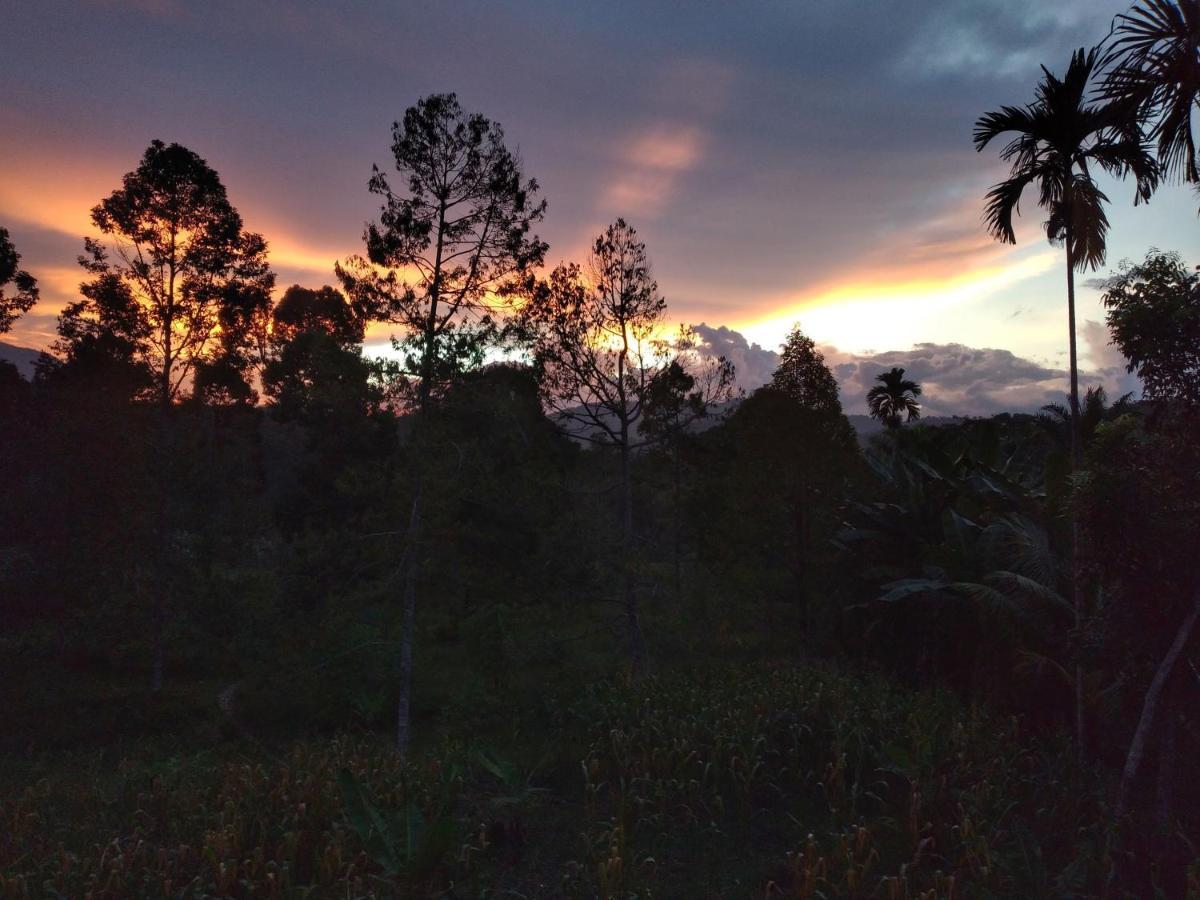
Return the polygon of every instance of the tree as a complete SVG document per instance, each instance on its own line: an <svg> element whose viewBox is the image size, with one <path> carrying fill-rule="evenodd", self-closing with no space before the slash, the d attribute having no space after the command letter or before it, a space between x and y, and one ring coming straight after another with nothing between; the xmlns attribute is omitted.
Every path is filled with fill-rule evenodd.
<svg viewBox="0 0 1200 900"><path fill-rule="evenodd" d="M530 229L545 215L546 202L537 200L538 182L524 178L519 158L505 147L503 128L479 114L466 114L453 93L428 96L406 111L403 121L394 123L392 153L403 188L394 191L386 174L374 166L368 190L384 199L379 220L368 225L364 234L367 255L349 258L335 269L352 304L374 319L382 319L403 329L396 346L405 351L407 382L418 423L442 388L466 367L482 360L482 347L496 337L498 303L528 282L529 274L542 263L547 247ZM410 441L414 461L411 505L402 561L404 588L397 736L397 749L404 754L409 744L413 641L421 533L422 456L434 450L421 446L418 428Z"/></svg>
<svg viewBox="0 0 1200 900"><path fill-rule="evenodd" d="M729 400L734 396L734 366L724 358L711 359L706 362L693 359L686 369L680 358L675 358L655 375L647 390L641 431L649 441L665 449L670 457L672 473L672 540L675 601L682 600L682 500L683 474L681 446L690 426L709 415L710 409ZM687 329L683 329L675 351L691 351L691 335Z"/></svg>
<svg viewBox="0 0 1200 900"><path fill-rule="evenodd" d="M1075 51L1062 80L1045 68L1033 103L1023 107L1006 106L977 120L973 140L980 153L995 139L1011 132L1015 137L1001 150L1001 159L1012 164L1010 178L994 186L986 197L985 218L990 235L1004 243L1016 244L1013 220L1026 187L1037 185L1040 206L1049 214L1044 227L1050 242L1066 246L1068 321L1073 466L1079 466L1081 450L1078 437L1079 396L1075 317L1074 271L1097 268L1105 259L1108 222L1103 206L1108 200L1091 175L1096 167L1120 178L1131 173L1136 181L1135 201L1148 200L1158 181L1158 170L1135 124L1128 121L1118 106L1093 104L1087 100L1091 82L1100 64L1098 49Z"/></svg>
<svg viewBox="0 0 1200 900"><path fill-rule="evenodd" d="M1120 104L1096 104L1088 101L1091 82L1100 64L1099 51L1080 49L1073 54L1064 78L1060 79L1044 67L1034 102L1024 107L1006 106L977 120L973 139L978 152L1002 135L1013 133L1013 139L1001 149L1001 159L1011 163L1010 178L994 186L986 197L985 218L989 232L1001 242L1016 244L1012 215L1019 212L1019 201L1027 186L1036 185L1039 193L1038 203L1048 215L1045 225L1048 240L1066 249L1071 431L1071 468L1076 471L1082 462L1075 311L1074 271L1099 267L1105 258L1108 221L1103 207L1108 199L1092 177L1096 167L1118 178L1132 173L1136 182L1135 201L1148 200L1158 182L1158 170L1136 122L1132 121ZM1082 672L1076 667L1077 743L1083 753L1084 739ZM1078 570L1073 580L1074 603L1080 626L1083 613Z"/></svg>
<svg viewBox="0 0 1200 900"><path fill-rule="evenodd" d="M80 288L84 298L68 307L60 317L58 350L69 367L83 364L121 373L122 385L136 388L142 372L152 377L160 414L157 561L152 689L162 685L164 656L163 637L171 570L173 465L174 450L170 420L171 407L205 367L223 362L220 390L234 398L244 398L250 387L228 375L242 363L229 360L251 333L242 323L269 306L274 277L268 267L263 237L244 230L241 217L230 203L217 173L197 154L181 145L152 141L136 169L124 176L122 185L92 210L92 222L110 242L85 237L85 254L79 262L92 278ZM202 377L200 387L207 388L214 380Z"/></svg>
<svg viewBox="0 0 1200 900"><path fill-rule="evenodd" d="M146 150L137 168L124 176L122 186L92 210L92 223L111 240L111 246L92 238L85 239L86 254L79 261L92 278L84 292L84 300L70 308L70 318L103 329L114 292L120 292L125 332L139 335L133 353L155 373L157 399L164 409L178 399L198 365L223 353L222 329L247 308L267 308L274 279L267 265L265 240L259 235L244 230L241 217L230 203L217 173L199 155L180 145L154 140ZM80 326L77 333L94 333L96 328Z"/></svg>
<svg viewBox="0 0 1200 900"><path fill-rule="evenodd" d="M868 391L867 400L870 415L891 429L900 428L903 415L907 414L907 421L912 422L920 417L920 405L916 398L922 394L921 386L916 382L904 378L904 368L893 368L887 372L877 375L875 381L880 382Z"/></svg>
<svg viewBox="0 0 1200 900"><path fill-rule="evenodd" d="M1183 402L1200 407L1200 272L1189 270L1178 253L1151 250L1140 265L1122 264L1118 273L1106 283L1102 299L1107 310L1106 319L1114 341L1128 360L1127 371L1136 372L1143 383L1146 397L1153 400Z"/></svg>
<svg viewBox="0 0 1200 900"><path fill-rule="evenodd" d="M1112 66L1103 84L1101 95L1126 107L1136 119L1151 123L1149 138L1156 142L1158 162L1163 173L1194 184L1200 183L1200 169L1197 164L1196 141L1192 126L1193 116L1200 111L1200 0L1140 0L1128 12L1118 16L1109 55Z"/></svg>
<svg viewBox="0 0 1200 900"><path fill-rule="evenodd" d="M560 265L544 280L522 312L522 326L530 342L545 401L556 421L575 438L617 450L620 471L621 601L625 614L630 659L636 670L644 664L645 648L638 607L635 523L631 462L634 451L652 439L649 434L639 434L638 426L656 388L677 394L688 376L681 366L673 387L667 383L672 361L679 362L670 342L659 336L665 325L666 303L653 279L645 247L634 229L620 218L595 239L585 271L574 263Z"/></svg>
<svg viewBox="0 0 1200 900"><path fill-rule="evenodd" d="M285 419L298 418L328 426L345 416L353 418L368 415L377 409L382 400L381 391L371 388L376 366L362 357L361 348L366 323L360 312L352 307L341 292L329 286L314 290L292 285L273 309L263 374L263 390L274 403L279 417Z"/></svg>
<svg viewBox="0 0 1200 900"><path fill-rule="evenodd" d="M0 226L0 334L8 332L17 318L35 305L39 296L39 292L36 279L27 272L18 268L21 258L10 239L8 230ZM11 284L13 289L13 293L6 293L5 288Z"/></svg>
<svg viewBox="0 0 1200 900"><path fill-rule="evenodd" d="M812 339L804 334L800 326L795 324L781 351L779 364L772 378L771 386L789 396L804 408L818 412L828 411L838 413L842 411L836 379L825 363L823 354L816 348Z"/></svg>

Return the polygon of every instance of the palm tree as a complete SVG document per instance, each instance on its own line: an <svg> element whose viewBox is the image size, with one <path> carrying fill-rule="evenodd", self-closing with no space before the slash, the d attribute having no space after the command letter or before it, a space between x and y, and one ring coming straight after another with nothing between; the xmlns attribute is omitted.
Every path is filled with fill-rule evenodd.
<svg viewBox="0 0 1200 900"><path fill-rule="evenodd" d="M871 388L867 395L867 399L870 415L891 429L899 428L901 424L901 417L905 412L910 422L920 417L920 405L916 398L922 394L921 386L915 382L904 378L904 368L893 368L889 371L879 374L875 379L879 384Z"/></svg>
<svg viewBox="0 0 1200 900"><path fill-rule="evenodd" d="M1100 65L1099 51L1080 49L1074 53L1062 80L1045 68L1033 103L1023 107L1006 106L982 116L975 125L974 144L980 152L993 140L1010 132L1015 137L1001 150L1001 159L1012 164L1010 177L992 188L986 196L985 219L990 234L1001 242L1016 244L1012 219L1026 188L1035 184L1039 193L1038 204L1049 214L1044 228L1051 243L1065 245L1066 253L1073 466L1078 467L1081 449L1078 438L1079 401L1074 284L1074 271L1098 268L1105 260L1108 221L1103 206L1109 200L1092 178L1096 167L1118 177L1133 174L1137 185L1135 202L1148 200L1158 182L1158 169L1135 123L1123 114L1120 104L1092 104L1087 99L1090 84Z"/></svg>
<svg viewBox="0 0 1200 900"><path fill-rule="evenodd" d="M1141 0L1128 13L1119 15L1108 57L1113 65L1102 86L1101 95L1106 99L1122 103L1140 119L1151 124L1149 137L1156 142L1158 162L1164 174L1200 185L1200 168L1197 163L1196 138L1192 130L1192 115L1200 109L1200 0Z"/></svg>
<svg viewBox="0 0 1200 900"><path fill-rule="evenodd" d="M1158 167L1146 146L1136 119L1128 115L1128 106L1120 102L1105 104L1089 102L1089 87L1101 64L1099 51L1080 49L1073 54L1065 75L1060 79L1044 67L1034 102L1023 107L1006 106L984 115L975 123L974 144L980 152L994 139L1010 133L1014 136L1001 152L1001 159L1011 163L1010 178L994 186L986 196L985 219L989 232L1001 242L1016 244L1012 220L1026 187L1037 185L1039 206L1047 212L1045 228L1049 241L1066 249L1070 384L1071 466L1078 470L1082 453L1075 316L1074 271L1102 266L1105 258L1108 222L1103 205L1109 200L1092 177L1097 168L1119 178L1132 174L1136 181L1135 202L1148 200L1158 182ZM1077 552L1078 526L1072 528L1072 590L1077 630L1082 631L1083 610ZM1084 753L1085 737L1082 666L1075 665L1076 738L1080 753Z"/></svg>

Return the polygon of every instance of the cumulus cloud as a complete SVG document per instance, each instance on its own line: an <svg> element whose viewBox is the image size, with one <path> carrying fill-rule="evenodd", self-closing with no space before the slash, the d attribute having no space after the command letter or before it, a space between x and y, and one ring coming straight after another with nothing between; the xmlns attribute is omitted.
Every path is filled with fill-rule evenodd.
<svg viewBox="0 0 1200 900"><path fill-rule="evenodd" d="M1068 389L1068 371L1018 356L1006 349L970 347L959 343L920 343L906 350L850 354L828 344L820 348L839 385L843 407L848 414L866 414L865 396L877 375L894 367L904 368L908 377L922 384L924 413L931 416L987 416L1002 412L1035 412L1045 404L1062 402ZM778 353L749 342L738 330L703 324L693 327L700 339L698 349L703 355L724 356L735 364L738 385L748 391L768 382L778 363ZM1140 393L1136 380L1125 373L1123 356L1108 344L1107 329L1099 322L1086 322L1082 334L1096 368L1081 371L1081 390L1100 383L1113 398L1130 391Z"/></svg>
<svg viewBox="0 0 1200 900"><path fill-rule="evenodd" d="M737 385L748 392L768 382L777 366L778 355L775 351L767 349L756 343L751 343L739 332L724 326L714 327L702 324L691 326L697 337L697 350L702 356L722 357L734 364Z"/></svg>

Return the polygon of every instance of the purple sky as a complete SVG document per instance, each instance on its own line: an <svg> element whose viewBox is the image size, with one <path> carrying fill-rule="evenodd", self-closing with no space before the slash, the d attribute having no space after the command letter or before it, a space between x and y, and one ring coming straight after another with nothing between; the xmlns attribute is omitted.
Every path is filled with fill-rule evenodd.
<svg viewBox="0 0 1200 900"><path fill-rule="evenodd" d="M1073 48L1100 40L1125 2L1008 0L755 2L383 2L305 3L160 0L6 3L0 63L0 218L43 287L44 302L6 339L38 348L52 340L55 315L81 281L76 265L89 208L115 187L153 137L184 143L217 168L249 227L266 234L281 285L330 283L333 260L358 250L363 223L376 209L365 183L372 163L387 164L390 124L422 94L456 90L465 106L500 121L551 205L544 229L552 263L580 256L592 236L619 214L640 229L675 320L705 324L729 353L745 353L742 382L749 384L796 319L827 348L854 410L860 388L880 366L908 362L924 375L929 408L955 413L1035 404L1060 392L1066 340L1062 261L1040 236L1041 215L1030 199L1016 249L991 243L980 223L981 197L1005 173L994 153L976 155L969 139L974 118L997 105L1030 101L1041 63L1061 71ZM1112 184L1110 264L1160 246L1198 262L1195 195L1172 186L1135 211L1129 185ZM1101 326L1080 324L1085 366L1115 389L1126 385ZM1096 290L1081 291L1080 323L1103 319Z"/></svg>

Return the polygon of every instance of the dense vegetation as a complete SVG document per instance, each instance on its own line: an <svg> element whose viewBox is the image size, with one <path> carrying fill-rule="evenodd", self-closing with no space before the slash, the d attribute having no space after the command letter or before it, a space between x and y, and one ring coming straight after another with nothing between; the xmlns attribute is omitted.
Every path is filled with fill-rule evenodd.
<svg viewBox="0 0 1200 900"><path fill-rule="evenodd" d="M741 397L728 363L703 357L687 328L675 334L637 230L619 219L595 239L588 260L546 272L537 226L547 207L497 125L441 94L419 101L393 129L396 176L372 175L381 213L331 285L276 290L265 239L246 231L217 174L191 149L157 141L94 212L79 300L61 312L58 340L28 382L0 363L4 514L0 527L0 897L1029 897L1200 896L1200 626L1200 278L1178 254L1157 251L1117 269L1104 290L1111 334L1146 387L1141 400L1079 386L1074 358L1067 405L934 427L919 422L921 389L901 368L879 374L868 405L887 429L864 447L843 412L836 382L814 342L796 327L770 383ZM1036 183L1070 273L1104 263L1105 203L1086 166L1135 177L1143 201L1167 178L1198 179L1180 79L1161 86L1154 73L1195 64L1171 34L1196 34L1200 6L1144 0L1101 52L1079 52L1062 81L1047 72L1035 103L981 118L978 145L1012 131L1013 177L988 194L988 227L1006 241L1023 187ZM37 302L37 284L0 228L0 332ZM363 357L366 330L383 322L397 334L390 360Z"/></svg>

